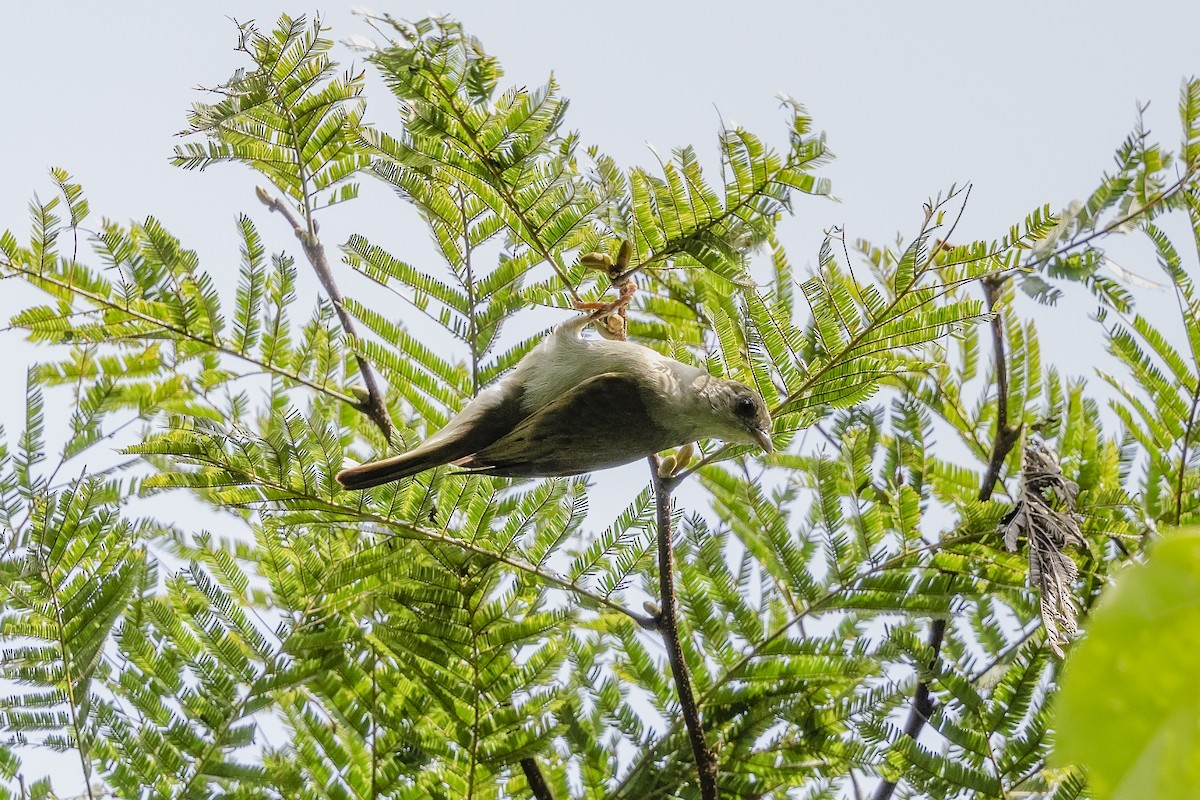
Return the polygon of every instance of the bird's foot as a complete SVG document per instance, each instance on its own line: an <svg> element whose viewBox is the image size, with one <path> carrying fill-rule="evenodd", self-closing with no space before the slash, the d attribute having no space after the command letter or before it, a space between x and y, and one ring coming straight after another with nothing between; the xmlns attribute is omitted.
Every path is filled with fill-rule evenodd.
<svg viewBox="0 0 1200 800"><path fill-rule="evenodd" d="M574 306L576 310L593 312L589 315L589 321L595 323L597 330L606 338L625 341L627 337L626 327L627 307L631 302L636 291L636 286L631 280L621 287L620 294L616 300L605 302L576 302Z"/></svg>
<svg viewBox="0 0 1200 800"><path fill-rule="evenodd" d="M596 319L613 315L618 313L625 317L625 310L631 302L636 291L636 286L632 281L628 281L621 288L618 298L612 301L581 301L574 304L575 310L595 312L591 316Z"/></svg>
<svg viewBox="0 0 1200 800"><path fill-rule="evenodd" d="M619 295L616 300L609 302L581 302L574 304L577 310L592 312L588 319L603 337L622 341L627 339L627 307L636 291L636 284L627 276L633 253L632 243L628 240L622 240L616 260L606 253L598 252L587 253L580 257L580 262L585 268L605 273L614 288L618 289Z"/></svg>

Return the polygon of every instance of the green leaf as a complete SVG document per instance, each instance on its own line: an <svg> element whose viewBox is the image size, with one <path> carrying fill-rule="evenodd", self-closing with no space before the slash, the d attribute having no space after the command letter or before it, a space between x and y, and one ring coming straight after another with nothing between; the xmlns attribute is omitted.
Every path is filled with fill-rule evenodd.
<svg viewBox="0 0 1200 800"><path fill-rule="evenodd" d="M1200 736L1195 723L1200 717L1200 700L1195 691L1195 676L1200 673L1200 533L1188 528L1168 535L1153 548L1145 564L1130 566L1118 574L1088 626L1086 638L1070 655L1055 713L1056 743L1054 758L1061 764L1078 762L1086 768L1093 796L1100 800L1132 800L1136 798L1194 798L1200 791Z"/></svg>

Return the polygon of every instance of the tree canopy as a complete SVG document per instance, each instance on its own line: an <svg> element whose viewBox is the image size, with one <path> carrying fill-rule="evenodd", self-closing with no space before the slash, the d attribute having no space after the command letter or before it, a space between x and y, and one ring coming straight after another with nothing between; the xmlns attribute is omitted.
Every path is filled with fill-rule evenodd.
<svg viewBox="0 0 1200 800"><path fill-rule="evenodd" d="M552 78L536 89L505 85L501 64L453 20L370 18L378 39L364 66L382 77L404 123L392 131L372 122L362 71L339 72L321 22L284 16L271 28L237 27L245 66L193 107L173 162L188 170L231 164L257 172L264 183L235 226L241 254L235 294L222 293L210 267L154 217L124 223L92 214L82 185L55 168L52 199L32 201L30 234L0 234L0 275L41 292L39 303L2 310L44 355L28 376L27 412L0 436L0 777L0 797L56 797L52 779L24 783L20 753L43 746L77 760L93 798L753 798L1086 796L1085 772L1070 762L1049 763L1052 702L1078 630L1115 570L1168 530L1200 518L1200 304L1187 266L1200 240L1200 81L1182 85L1179 145L1157 143L1138 122L1084 202L1000 222L990 240L959 241L971 187L951 187L925 204L922 225L892 244L853 240L829 230L813 270L797 270L777 225L828 196L826 141L800 103L786 97L780 139L731 126L716 131L716 151L683 146L650 167L620 165L568 128L567 102ZM692 462L650 460L643 491L599 528L587 511L612 504L583 478L516 480L438 470L365 492L343 492L332 477L345 465L412 447L527 353L577 302L611 297L612 283L580 259L606 253L640 286L627 321L631 339L759 389L774 416L776 454L706 442ZM414 264L353 230L322 230L317 221L331 204L356 202L361 181L381 181L427 227L442 262ZM1043 363L1027 303L1053 304L1065 293L1091 293L1098 312L1080 323L1106 339L1111 360L1094 376ZM1177 300L1186 342L1173 342L1106 267L1104 243L1117 236L1144 236ZM323 289L315 308L301 307L297 272L313 269ZM263 230L276 225L296 236L292 248L268 253ZM46 394L69 398L70 419L47 426ZM173 516L143 513L141 498L182 497ZM116 445L123 457L99 470L83 466ZM371 290L341 293L351 270L370 281ZM212 530L193 524L189 507L214 510ZM1164 219L1183 220L1190 243L1165 234ZM1101 381L1115 392L1107 418L1093 389Z"/></svg>

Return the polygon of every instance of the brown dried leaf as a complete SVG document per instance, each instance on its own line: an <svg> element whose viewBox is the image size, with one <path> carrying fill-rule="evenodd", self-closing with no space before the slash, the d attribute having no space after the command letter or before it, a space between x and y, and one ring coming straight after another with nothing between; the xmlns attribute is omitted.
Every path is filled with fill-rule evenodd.
<svg viewBox="0 0 1200 800"><path fill-rule="evenodd" d="M1077 633L1077 622L1080 608L1073 591L1073 584L1078 575L1078 566L1064 551L1068 545L1086 549L1087 545L1080 529L1075 509L1079 486L1064 476L1056 454L1040 439L1032 438L1023 452L1021 492L1014 508L1001 522L999 530L1009 551L1016 552L1022 535L1028 543L1030 581L1041 593L1041 615L1049 646L1059 657L1063 655L1062 645L1072 640Z"/></svg>

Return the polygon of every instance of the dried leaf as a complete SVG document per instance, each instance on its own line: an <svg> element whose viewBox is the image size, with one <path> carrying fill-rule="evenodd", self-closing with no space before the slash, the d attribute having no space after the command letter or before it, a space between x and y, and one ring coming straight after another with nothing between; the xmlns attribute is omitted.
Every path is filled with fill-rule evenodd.
<svg viewBox="0 0 1200 800"><path fill-rule="evenodd" d="M1063 552L1067 545L1088 549L1075 512L1079 486L1064 476L1056 454L1040 439L1032 437L1023 454L1021 492L1017 503L1001 522L999 530L1009 551L1016 552L1022 535L1028 543L1030 581L1041 593L1041 615L1049 646L1058 656L1063 657L1062 646L1077 635L1079 607L1072 588L1079 570L1074 561Z"/></svg>

